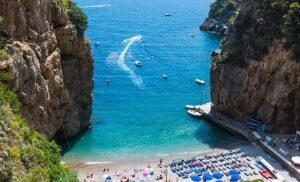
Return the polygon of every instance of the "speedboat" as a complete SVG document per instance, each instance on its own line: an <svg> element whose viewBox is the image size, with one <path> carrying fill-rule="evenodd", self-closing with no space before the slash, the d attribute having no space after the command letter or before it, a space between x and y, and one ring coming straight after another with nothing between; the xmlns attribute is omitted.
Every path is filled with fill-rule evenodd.
<svg viewBox="0 0 300 182"><path fill-rule="evenodd" d="M200 117L203 115L201 113L196 110L190 109L186 112L189 114L194 117Z"/></svg>
<svg viewBox="0 0 300 182"><path fill-rule="evenodd" d="M185 108L188 109L199 109L201 107L199 105L193 106L195 105L185 105Z"/></svg>
<svg viewBox="0 0 300 182"><path fill-rule="evenodd" d="M205 83L205 81L204 80L196 79L195 78L195 82L201 85L204 85Z"/></svg>
<svg viewBox="0 0 300 182"><path fill-rule="evenodd" d="M100 44L100 42L95 42L95 46L99 46Z"/></svg>
<svg viewBox="0 0 300 182"><path fill-rule="evenodd" d="M192 109L196 106L190 105L185 105L185 108L188 109Z"/></svg>
<svg viewBox="0 0 300 182"><path fill-rule="evenodd" d="M165 15L163 16L171 16L171 13L167 12L163 14Z"/></svg>
<svg viewBox="0 0 300 182"><path fill-rule="evenodd" d="M165 74L164 74L161 76L165 79L168 79L168 76Z"/></svg>
<svg viewBox="0 0 300 182"><path fill-rule="evenodd" d="M197 34L194 33L191 33L190 36L193 37Z"/></svg>
<svg viewBox="0 0 300 182"><path fill-rule="evenodd" d="M136 67L142 67L142 63L139 61L137 60L133 63L135 63Z"/></svg>

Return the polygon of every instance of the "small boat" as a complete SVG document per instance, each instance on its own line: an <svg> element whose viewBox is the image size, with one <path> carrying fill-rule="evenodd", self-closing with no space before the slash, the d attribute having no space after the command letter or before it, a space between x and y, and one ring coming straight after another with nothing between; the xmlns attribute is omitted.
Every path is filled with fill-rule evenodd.
<svg viewBox="0 0 300 182"><path fill-rule="evenodd" d="M193 37L197 34L194 33L191 33L190 36Z"/></svg>
<svg viewBox="0 0 300 182"><path fill-rule="evenodd" d="M257 167L263 170L266 169L260 162L256 161L255 164Z"/></svg>
<svg viewBox="0 0 300 182"><path fill-rule="evenodd" d="M204 85L205 83L205 81L204 80L196 79L195 78L195 82L201 85Z"/></svg>
<svg viewBox="0 0 300 182"><path fill-rule="evenodd" d="M201 113L196 110L194 110L190 109L186 112L192 116L196 117L200 117L203 115Z"/></svg>
<svg viewBox="0 0 300 182"><path fill-rule="evenodd" d="M185 105L185 108L188 109L194 109L195 106L191 105Z"/></svg>
<svg viewBox="0 0 300 182"><path fill-rule="evenodd" d="M171 13L167 12L163 14L165 15L163 16L171 16Z"/></svg>
<svg viewBox="0 0 300 182"><path fill-rule="evenodd" d="M96 47L100 45L100 42L95 42L95 45Z"/></svg>
<svg viewBox="0 0 300 182"><path fill-rule="evenodd" d="M198 104L197 106L191 105L185 105L185 108L188 109L199 109L200 108Z"/></svg>
<svg viewBox="0 0 300 182"><path fill-rule="evenodd" d="M161 76L165 79L168 79L168 76L165 74L164 74Z"/></svg>
<svg viewBox="0 0 300 182"><path fill-rule="evenodd" d="M136 60L135 63L136 67L142 67L142 63L140 61Z"/></svg>
<svg viewBox="0 0 300 182"><path fill-rule="evenodd" d="M267 179L272 179L272 175L266 170L260 170L259 173L264 177Z"/></svg>

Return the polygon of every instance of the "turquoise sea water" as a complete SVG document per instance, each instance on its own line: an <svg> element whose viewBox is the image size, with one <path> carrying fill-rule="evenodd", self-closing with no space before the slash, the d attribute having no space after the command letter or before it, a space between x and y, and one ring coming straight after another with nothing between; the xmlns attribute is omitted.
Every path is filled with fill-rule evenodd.
<svg viewBox="0 0 300 182"><path fill-rule="evenodd" d="M63 144L64 156L65 161L73 160L88 161L124 161L142 158L150 158L189 152L199 151L222 145L225 140L230 140L234 138L224 130L213 125L204 120L196 120L185 113L184 104L203 104L210 101L210 52L218 48L221 37L207 33L199 31L198 26L204 20L208 13L211 0L77 0L78 5L83 8L89 18L89 28L85 35L91 40L93 53L95 60L95 66L94 77L95 83L93 109L93 128L71 141L72 149L68 149L66 143ZM195 78L206 80L206 85L200 86L195 83ZM142 69L134 66L134 60L140 60L143 65ZM162 74L168 74L169 80L162 79ZM164 12L169 12L173 15L169 17L164 16ZM95 47L93 44L99 40L101 46ZM106 86L106 79L110 79L110 85ZM196 34L195 38L190 37L191 32Z"/></svg>

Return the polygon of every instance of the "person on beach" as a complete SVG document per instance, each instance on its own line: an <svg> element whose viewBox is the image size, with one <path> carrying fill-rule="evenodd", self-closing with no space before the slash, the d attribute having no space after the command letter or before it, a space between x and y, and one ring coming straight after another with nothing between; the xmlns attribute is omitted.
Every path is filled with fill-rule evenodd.
<svg viewBox="0 0 300 182"><path fill-rule="evenodd" d="M161 168L163 160L161 159L160 158L160 163L159 165Z"/></svg>

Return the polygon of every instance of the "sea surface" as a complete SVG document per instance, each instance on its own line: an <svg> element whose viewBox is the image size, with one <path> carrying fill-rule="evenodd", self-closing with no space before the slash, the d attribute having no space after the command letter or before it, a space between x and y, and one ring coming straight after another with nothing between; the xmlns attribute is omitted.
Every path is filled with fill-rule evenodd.
<svg viewBox="0 0 300 182"><path fill-rule="evenodd" d="M236 139L224 130L206 121L193 118L186 114L185 104L202 104L210 102L210 70L211 66L210 53L219 47L221 37L200 31L198 26L208 16L209 6L213 0L83 0L76 0L77 4L82 8L89 18L89 27L85 35L91 40L93 55L95 59L94 81L95 81L93 108L93 128L70 141L70 148L66 142L62 143L64 161L87 161L118 162L167 156L201 151L216 147L220 147ZM205 80L206 84L202 86L195 83L196 78ZM139 60L143 63L141 68L135 67L134 60ZM162 78L163 73L169 76L167 80ZM165 12L170 12L172 16L164 16ZM195 33L194 38L189 35ZM96 42L101 44L95 47ZM108 85L106 80L111 80Z"/></svg>

